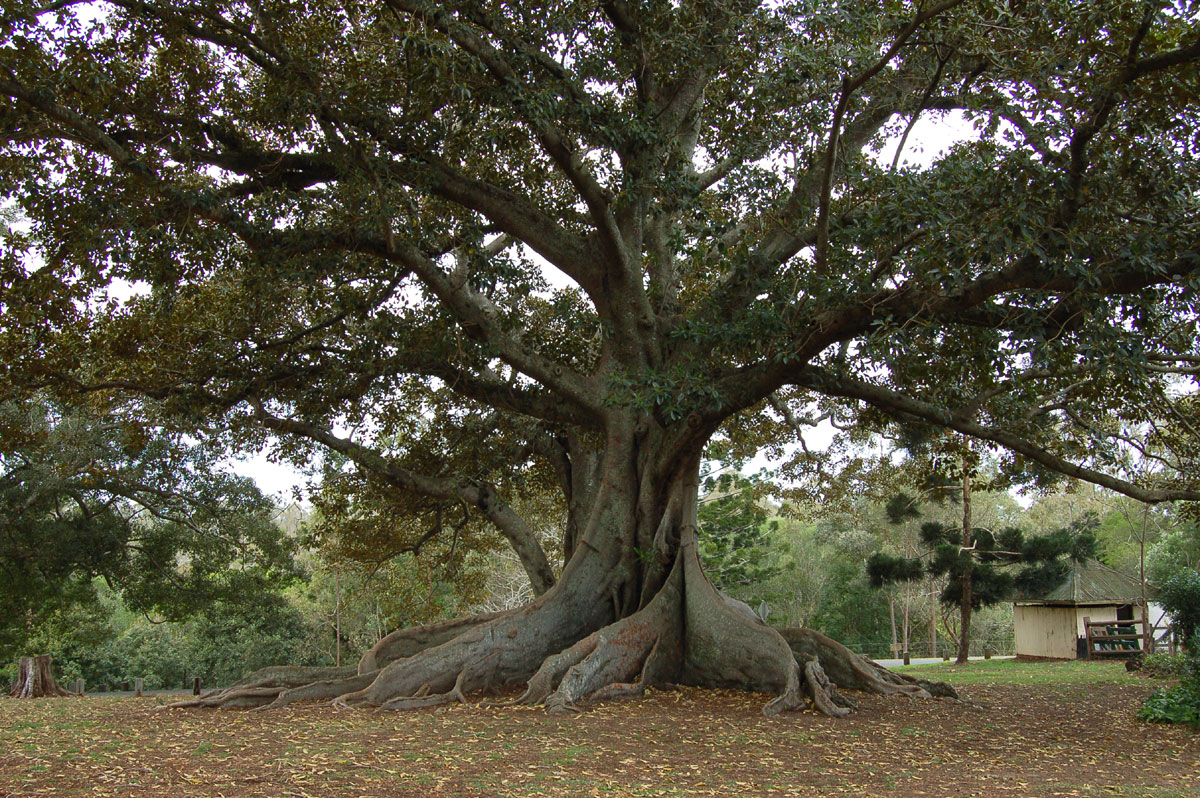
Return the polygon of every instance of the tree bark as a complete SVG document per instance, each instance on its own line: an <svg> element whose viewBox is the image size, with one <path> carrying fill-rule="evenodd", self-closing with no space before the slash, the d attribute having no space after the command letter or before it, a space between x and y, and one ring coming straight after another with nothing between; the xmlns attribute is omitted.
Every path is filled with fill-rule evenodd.
<svg viewBox="0 0 1200 798"><path fill-rule="evenodd" d="M960 627L959 643L956 664L965 664L969 661L970 628L972 609L972 580L971 563L966 566L961 574ZM962 485L963 509L962 536L962 551L968 558L973 556L969 553L973 547L971 493L971 484L969 464L965 454L962 463L963 468Z"/></svg>
<svg viewBox="0 0 1200 798"><path fill-rule="evenodd" d="M1146 554L1145 550L1148 527L1148 519L1150 508L1149 503L1143 503L1141 530L1139 538L1139 575L1140 599L1142 618L1142 656L1151 653L1154 630L1151 625L1148 606L1147 587L1145 571Z"/></svg>
<svg viewBox="0 0 1200 798"><path fill-rule="evenodd" d="M10 693L10 697L19 698L63 697L74 695L58 685L53 673L51 656L47 654L34 657L21 657L18 661L18 676L14 687Z"/></svg>

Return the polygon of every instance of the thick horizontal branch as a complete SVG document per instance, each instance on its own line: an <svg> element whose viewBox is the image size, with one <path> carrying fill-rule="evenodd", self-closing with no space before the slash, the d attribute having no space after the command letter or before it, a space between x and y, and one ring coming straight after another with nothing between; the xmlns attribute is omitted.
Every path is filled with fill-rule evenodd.
<svg viewBox="0 0 1200 798"><path fill-rule="evenodd" d="M1065 459L1022 436L978 422L938 405L874 384L844 376L836 375L811 367L802 367L793 373L791 383L828 395L862 401L891 415L904 419L916 419L978 439L992 442L1028 458L1053 471L1099 485L1146 503L1200 500L1200 488L1149 488Z"/></svg>

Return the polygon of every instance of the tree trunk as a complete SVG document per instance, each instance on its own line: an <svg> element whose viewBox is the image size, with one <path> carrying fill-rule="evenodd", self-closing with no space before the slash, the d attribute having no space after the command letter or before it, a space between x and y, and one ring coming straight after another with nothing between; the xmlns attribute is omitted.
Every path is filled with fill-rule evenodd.
<svg viewBox="0 0 1200 798"><path fill-rule="evenodd" d="M1151 506L1147 503L1143 503L1143 509L1141 529L1139 540L1139 571L1140 599L1142 618L1142 652L1143 656L1152 652L1153 635L1154 631L1151 624L1148 606L1147 587L1145 569L1145 550L1148 527L1148 517Z"/></svg>
<svg viewBox="0 0 1200 798"><path fill-rule="evenodd" d="M972 609L972 562L968 562L961 575L960 624L959 644L956 664L966 664L969 658L970 628ZM962 548L965 554L973 548L972 528L971 485L969 465L965 455L963 461L962 495L963 503Z"/></svg>
<svg viewBox="0 0 1200 798"><path fill-rule="evenodd" d="M17 698L35 698L68 696L73 694L58 685L53 674L51 655L41 655L36 657L21 657L18 661L18 677L10 696Z"/></svg>
<svg viewBox="0 0 1200 798"><path fill-rule="evenodd" d="M297 669L270 669L231 687L174 706L284 705L302 699L332 699L334 705L405 709L466 700L466 694L524 683L525 689L515 702L544 705L554 712L574 711L585 702L641 694L648 686L670 684L733 687L774 694L763 710L768 714L801 707L808 701L828 715L845 715L851 704L836 692L837 674L855 674L853 688L928 696L926 688L883 678L864 660L841 646L821 646L799 652L777 631L765 625L750 608L719 593L703 573L696 549L696 506L703 433L688 426L652 432L630 424L609 435L585 522L579 526L572 556L556 585L526 607L392 633L364 656L356 672L309 674Z"/></svg>
<svg viewBox="0 0 1200 798"><path fill-rule="evenodd" d="M890 627L891 631L891 653L893 658L898 656L899 648L899 643L895 612L894 597L889 590L888 598Z"/></svg>
<svg viewBox="0 0 1200 798"><path fill-rule="evenodd" d="M937 658L937 637L938 611L938 596L931 576L929 580L930 610L930 621L929 636L930 652L929 656L933 658Z"/></svg>

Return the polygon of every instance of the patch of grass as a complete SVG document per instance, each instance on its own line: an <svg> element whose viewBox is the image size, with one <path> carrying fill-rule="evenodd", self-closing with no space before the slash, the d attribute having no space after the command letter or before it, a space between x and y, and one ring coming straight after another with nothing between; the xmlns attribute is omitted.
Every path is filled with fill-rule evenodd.
<svg viewBox="0 0 1200 798"><path fill-rule="evenodd" d="M543 760L550 764L561 764L568 765L572 763L581 756L591 752L591 748L586 746L570 745L562 748L558 748L552 751L548 751L543 754Z"/></svg>
<svg viewBox="0 0 1200 798"><path fill-rule="evenodd" d="M944 663L895 667L893 670L933 681L944 681L953 684L1022 685L1061 685L1115 683L1128 683L1130 676L1121 662L1068 661L1059 662L1004 660L971 661L965 666Z"/></svg>

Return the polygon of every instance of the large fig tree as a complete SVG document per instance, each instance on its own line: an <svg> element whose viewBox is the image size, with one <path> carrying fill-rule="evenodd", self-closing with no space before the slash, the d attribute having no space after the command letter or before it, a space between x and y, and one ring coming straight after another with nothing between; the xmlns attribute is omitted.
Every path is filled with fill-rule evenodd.
<svg viewBox="0 0 1200 798"><path fill-rule="evenodd" d="M122 390L161 400L173 418L230 430L233 445L256 446L274 436L298 460L331 449L441 535L452 512L487 520L517 551L538 597L523 609L397 632L364 657L356 673L272 671L209 701L231 703L318 697L391 708L427 705L492 685L527 684L523 699L569 709L585 699L635 693L656 682L736 686L774 694L768 713L812 702L831 715L848 711L835 687L924 693L811 631L773 631L711 587L695 555L697 480L707 442L784 446L820 414L868 413L946 428L1011 453L1009 466L1022 473L1068 472L1149 502L1200 497L1189 472L1152 486L1125 482L1106 468L1104 439L1139 434L1190 463L1193 423L1172 423L1198 364L1200 32L1195 2L898 2L632 2L185 0L181 2L8 0L0 17L0 188L29 223L2 253L3 363L9 382L80 391ZM518 508L549 486L561 495L563 567L560 576ZM926 121L951 121L959 142L917 167Z"/></svg>

